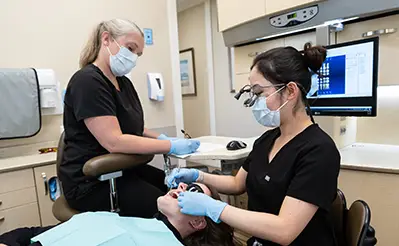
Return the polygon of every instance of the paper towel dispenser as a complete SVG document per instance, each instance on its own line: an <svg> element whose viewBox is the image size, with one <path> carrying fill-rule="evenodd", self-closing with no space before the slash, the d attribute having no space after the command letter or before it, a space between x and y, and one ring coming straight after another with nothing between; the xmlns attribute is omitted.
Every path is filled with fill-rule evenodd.
<svg viewBox="0 0 399 246"><path fill-rule="evenodd" d="M63 113L62 101L60 88L60 84L56 77L55 71L51 69L36 69L39 84L40 92L40 103L42 110L42 115L57 115Z"/></svg>
<svg viewBox="0 0 399 246"><path fill-rule="evenodd" d="M148 91L148 95L151 100L159 101L163 101L164 99L164 84L162 74L158 73L148 73L147 75Z"/></svg>

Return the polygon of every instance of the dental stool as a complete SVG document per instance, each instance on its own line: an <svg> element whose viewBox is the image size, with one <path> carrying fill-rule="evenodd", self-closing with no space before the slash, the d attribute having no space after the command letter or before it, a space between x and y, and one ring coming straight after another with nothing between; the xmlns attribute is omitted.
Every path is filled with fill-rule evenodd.
<svg viewBox="0 0 399 246"><path fill-rule="evenodd" d="M149 163L153 159L154 155L141 155L119 154L108 154L100 156L91 159L84 164L83 171L84 174L89 177L95 177L102 181L108 181L110 185L110 196L111 212L119 212L118 199L116 184L116 178L123 176L123 170L132 168L141 165ZM62 222L69 220L74 215L80 212L70 208L65 198L62 194L53 204L52 211L55 218ZM57 175L62 161L63 154L65 146L64 141L64 133L62 133L58 145L56 165L57 167Z"/></svg>

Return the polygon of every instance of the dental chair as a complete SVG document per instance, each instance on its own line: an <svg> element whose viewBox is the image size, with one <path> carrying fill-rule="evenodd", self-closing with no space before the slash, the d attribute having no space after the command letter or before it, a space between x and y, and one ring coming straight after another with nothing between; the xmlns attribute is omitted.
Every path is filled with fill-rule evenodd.
<svg viewBox="0 0 399 246"><path fill-rule="evenodd" d="M332 205L331 214L333 221L333 225L335 236L337 243L338 246L346 246L345 237L345 217L347 210L347 206L346 199L343 192L339 189L337 191L337 195Z"/></svg>
<svg viewBox="0 0 399 246"><path fill-rule="evenodd" d="M345 230L345 234L347 246L373 246L377 244L377 240L375 236L375 232L374 228L370 225L371 215L371 211L367 203L361 200L356 200L351 206L347 212L346 217Z"/></svg>
<svg viewBox="0 0 399 246"><path fill-rule="evenodd" d="M153 160L154 155L141 155L119 154L108 154L100 156L91 159L84 164L83 173L87 176L94 177L103 182L109 182L110 186L110 196L111 212L119 212L118 199L116 184L116 179L123 175L123 170L146 164ZM55 218L62 222L69 220L74 215L80 212L70 208L65 198L61 193L60 197L53 203L52 211ZM64 141L64 134L62 132L58 145L56 165L57 169L57 176L61 164L65 146Z"/></svg>

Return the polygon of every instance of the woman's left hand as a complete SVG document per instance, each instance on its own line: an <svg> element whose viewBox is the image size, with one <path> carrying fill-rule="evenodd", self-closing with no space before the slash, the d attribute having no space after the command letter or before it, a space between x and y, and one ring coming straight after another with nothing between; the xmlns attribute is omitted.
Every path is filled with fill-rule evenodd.
<svg viewBox="0 0 399 246"><path fill-rule="evenodd" d="M202 193L188 192L183 192L179 194L178 200L178 204L181 208L181 213L196 216L206 216L212 219L215 223L220 223L220 216L227 204L221 201L213 199L213 198L207 195Z"/></svg>

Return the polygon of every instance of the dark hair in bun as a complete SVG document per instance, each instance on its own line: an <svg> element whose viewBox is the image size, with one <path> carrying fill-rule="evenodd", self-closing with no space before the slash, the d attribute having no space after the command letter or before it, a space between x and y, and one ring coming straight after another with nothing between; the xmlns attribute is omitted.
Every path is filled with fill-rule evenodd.
<svg viewBox="0 0 399 246"><path fill-rule="evenodd" d="M253 61L251 68L251 70L255 67L267 80L276 85L285 85L291 82L296 82L302 93L302 100L307 109L308 114L310 114L309 105L306 96L310 89L312 72L317 73L325 60L327 55L327 50L321 46L316 46L312 47L310 43L305 43L303 52L291 47L281 47L272 49L258 55ZM314 122L313 117L310 115L313 122Z"/></svg>
<svg viewBox="0 0 399 246"><path fill-rule="evenodd" d="M307 65L314 73L318 73L318 72L325 60L327 56L327 49L321 46L316 46L312 47L310 43L306 43L304 46L304 50L300 53L303 53L304 58Z"/></svg>

